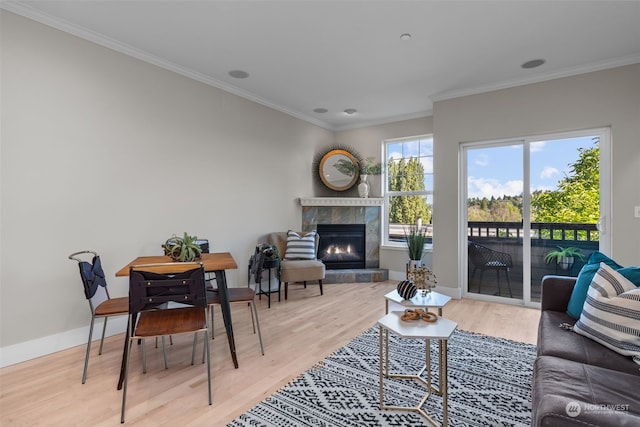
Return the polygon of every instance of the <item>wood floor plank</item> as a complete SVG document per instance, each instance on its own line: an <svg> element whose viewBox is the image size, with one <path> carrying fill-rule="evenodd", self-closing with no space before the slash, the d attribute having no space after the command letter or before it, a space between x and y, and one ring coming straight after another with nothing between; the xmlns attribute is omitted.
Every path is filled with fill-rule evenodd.
<svg viewBox="0 0 640 427"><path fill-rule="evenodd" d="M250 312L245 304L232 305L239 368L234 370L219 308L214 315L215 339L210 342L212 365L213 405L208 406L206 373L201 361L201 345L194 366L190 365L192 335L174 337L174 346L168 346L169 370L164 369L162 350L147 343L147 374L142 375L140 348L133 348L129 385L126 426L223 426L277 390L370 327L385 313L383 295L395 288L397 281L372 283L327 284L321 297L317 285L290 285L288 300L279 302L273 294L271 308L267 308L266 296L257 301L266 355L261 355L257 336L252 333ZM82 369L85 347L81 346L1 369L0 374L0 426L100 425L118 426L122 393L116 389L123 341L123 334L106 339L103 354L98 357L97 345L91 355L87 384L81 384ZM539 310L465 299L451 301L444 309L444 316L458 322L460 329L536 344Z"/></svg>

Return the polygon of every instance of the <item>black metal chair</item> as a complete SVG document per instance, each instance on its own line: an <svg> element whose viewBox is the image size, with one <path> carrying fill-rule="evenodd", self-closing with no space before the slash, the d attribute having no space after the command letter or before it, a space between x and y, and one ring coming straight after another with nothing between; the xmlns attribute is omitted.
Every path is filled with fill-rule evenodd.
<svg viewBox="0 0 640 427"><path fill-rule="evenodd" d="M103 318L104 320L102 333L99 350L99 355L102 355L103 344L107 323L108 317L127 315L129 308L129 301L128 297L111 298L108 291L104 272L103 271L100 258L97 253L93 251L86 250L73 253L67 257L78 262L80 274L83 285L85 296L88 300L91 312L91 321L85 357L82 380L82 384L86 383L94 323L96 318ZM84 259L89 254L92 258L90 262Z"/></svg>
<svg viewBox="0 0 640 427"><path fill-rule="evenodd" d="M194 242L201 247L201 254L206 254L210 253L210 245L208 239L199 239ZM205 272L205 278L207 290L211 290L215 288L212 282L216 280L214 273L210 272Z"/></svg>
<svg viewBox="0 0 640 427"><path fill-rule="evenodd" d="M121 420L124 424L130 353L134 341L153 337L202 332L204 336L204 349L207 367L209 405L212 404L210 357L206 311L208 306L205 285L204 269L202 263L179 262L174 263L134 266L130 272L129 316L124 373ZM194 361L196 341L196 335L194 335L192 358L192 365ZM163 341L163 350L166 369L168 361ZM168 303L176 303L172 308ZM143 345L143 363L145 361Z"/></svg>
<svg viewBox="0 0 640 427"><path fill-rule="evenodd" d="M510 280L509 271L513 266L511 255L507 253L494 250L471 241L468 241L468 252L469 260L474 267L469 279L469 284L471 284L477 270L481 270L478 285L478 293L481 293L481 289L483 274L486 270L492 270L496 272L496 276L498 288L498 295L501 295L500 284L500 279L499 275L500 271L504 271L508 286L510 297L513 297Z"/></svg>

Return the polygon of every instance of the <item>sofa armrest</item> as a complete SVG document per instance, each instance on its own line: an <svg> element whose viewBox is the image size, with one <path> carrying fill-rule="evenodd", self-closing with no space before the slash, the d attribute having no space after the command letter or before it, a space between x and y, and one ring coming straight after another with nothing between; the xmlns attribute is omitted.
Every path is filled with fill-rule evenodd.
<svg viewBox="0 0 640 427"><path fill-rule="evenodd" d="M577 279L576 277L551 275L547 275L542 278L541 287L541 310L551 310L565 312L567 308L571 295Z"/></svg>

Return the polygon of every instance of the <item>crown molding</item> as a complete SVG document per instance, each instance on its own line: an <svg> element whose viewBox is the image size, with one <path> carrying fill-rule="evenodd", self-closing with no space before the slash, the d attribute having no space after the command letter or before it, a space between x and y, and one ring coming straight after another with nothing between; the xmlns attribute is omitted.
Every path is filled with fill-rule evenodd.
<svg viewBox="0 0 640 427"><path fill-rule="evenodd" d="M605 70L633 64L640 63L640 55L629 56L582 67L577 67L548 73L534 77L514 80L500 83L444 92L432 95L429 98L434 102L466 96L484 93L536 83L593 72Z"/></svg>
<svg viewBox="0 0 640 427"><path fill-rule="evenodd" d="M243 90L237 87L218 80L206 75L178 65L164 58L152 55L144 51L100 34L81 26L53 17L25 4L10 0L0 3L1 8L48 26L137 59L189 78L278 111L293 117L329 130L334 130L332 126L320 120L293 111Z"/></svg>
<svg viewBox="0 0 640 427"><path fill-rule="evenodd" d="M433 109L423 111L405 115L389 117L384 119L368 121L350 125L338 126L333 127L331 130L336 131L343 131L375 126L380 125L402 121L420 118L424 118L429 117L433 115Z"/></svg>

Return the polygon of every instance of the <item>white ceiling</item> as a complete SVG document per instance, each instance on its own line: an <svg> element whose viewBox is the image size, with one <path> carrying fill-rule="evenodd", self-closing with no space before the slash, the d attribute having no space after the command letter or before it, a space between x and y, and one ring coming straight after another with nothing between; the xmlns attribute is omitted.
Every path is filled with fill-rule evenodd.
<svg viewBox="0 0 640 427"><path fill-rule="evenodd" d="M355 1L242 1L113 1L94 0L76 1L2 1L3 8L204 82L332 130L353 128L431 114L433 101L640 62L640 1ZM547 62L540 67L527 70L520 67L525 61L543 57ZM229 70L245 70L250 76L244 80L229 77ZM357 109L357 113L347 116L343 111L349 108ZM412 34L409 40L399 39L404 32ZM324 114L313 112L319 107L328 109Z"/></svg>

